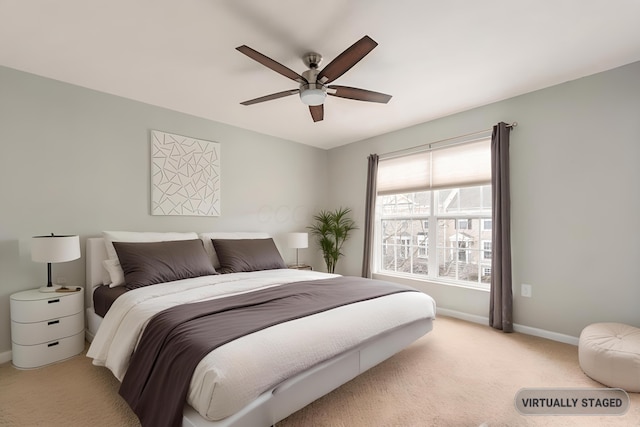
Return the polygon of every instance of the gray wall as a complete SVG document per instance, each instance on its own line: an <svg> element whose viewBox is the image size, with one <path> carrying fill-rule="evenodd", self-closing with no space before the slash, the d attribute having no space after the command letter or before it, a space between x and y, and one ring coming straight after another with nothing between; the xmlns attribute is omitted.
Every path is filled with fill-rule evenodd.
<svg viewBox="0 0 640 427"><path fill-rule="evenodd" d="M10 350L9 294L42 285L47 267L30 261L30 236L52 232L93 236L105 229L161 231L263 230L273 234L287 261L293 261L296 253L282 246L281 233L304 230L318 209L349 205L360 227L363 222L367 154L392 151L490 128L496 121L520 122L512 134L512 227L516 323L576 337L586 324L597 321L620 321L640 326L639 248L635 224L640 215L640 78L640 62L627 66L331 150L325 151L0 67L0 285L0 353ZM189 217L159 217L149 215L149 131L154 129L222 143L222 216L215 218ZM432 295L440 307L475 316L488 317L488 292L425 282L411 282ZM345 246L346 256L337 264L338 273L359 275L363 240L361 228ZM84 283L84 260L54 265L54 276L65 276L70 284ZM301 258L322 270L325 266L313 248L301 251ZM519 297L520 283L533 284L533 298Z"/></svg>
<svg viewBox="0 0 640 427"><path fill-rule="evenodd" d="M360 225L364 219L364 199L367 157L371 153L384 153L486 129L500 121L520 123L511 134L512 247L514 292L514 321L521 325L576 337L586 324L602 321L618 321L640 326L640 247L637 236L637 224L640 214L640 62L391 133L330 150L329 155L329 191L331 204L352 207ZM411 282L432 295L440 307L480 317L488 317L489 300L487 292L426 282ZM341 274L359 274L362 254L362 229L347 245L346 256L336 268ZM520 286L523 282L533 286L533 298L520 297Z"/></svg>
<svg viewBox="0 0 640 427"><path fill-rule="evenodd" d="M79 234L82 238L99 235L102 230L182 231L266 231L273 235L286 261L295 262L295 250L284 247L283 233L304 230L314 213L326 204L327 174L327 152L322 150L67 84L0 67L0 354L11 349L10 332L9 296L16 291L38 287L46 283L46 265L32 262L30 258L30 237L42 234ZM163 217L150 215L150 150L149 133L151 129L219 142L221 146L221 217ZM53 265L53 278L64 276L70 284L84 284L84 259ZM300 259L322 267L321 259L310 249L300 251Z"/></svg>

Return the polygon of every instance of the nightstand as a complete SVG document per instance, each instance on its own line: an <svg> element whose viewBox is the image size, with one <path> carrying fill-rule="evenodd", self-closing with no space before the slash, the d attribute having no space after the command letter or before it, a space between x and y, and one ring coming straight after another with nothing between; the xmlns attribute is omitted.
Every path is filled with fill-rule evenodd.
<svg viewBox="0 0 640 427"><path fill-rule="evenodd" d="M84 291L81 287L79 291L42 293L36 289L19 292L10 296L12 352L13 366L23 369L35 368L63 360L78 354L84 350Z"/></svg>
<svg viewBox="0 0 640 427"><path fill-rule="evenodd" d="M302 264L300 265L289 265L288 267L289 269L306 270L313 270L313 268L311 266Z"/></svg>

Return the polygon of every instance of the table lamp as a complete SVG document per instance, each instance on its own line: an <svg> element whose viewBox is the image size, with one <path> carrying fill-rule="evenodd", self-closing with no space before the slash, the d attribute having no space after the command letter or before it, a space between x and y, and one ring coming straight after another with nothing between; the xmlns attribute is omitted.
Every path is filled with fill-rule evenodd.
<svg viewBox="0 0 640 427"><path fill-rule="evenodd" d="M300 232L296 232L294 233L289 233L287 236L287 243L288 247L296 249L296 267L300 267L298 256L298 250L301 248L308 248L308 233Z"/></svg>
<svg viewBox="0 0 640 427"><path fill-rule="evenodd" d="M47 285L39 288L40 292L53 292L60 288L60 286L53 286L51 278L51 263L55 263L71 261L80 258L81 254L80 251L79 236L75 235L52 235L38 236L32 237L31 253L32 261L39 262L47 262L48 281Z"/></svg>

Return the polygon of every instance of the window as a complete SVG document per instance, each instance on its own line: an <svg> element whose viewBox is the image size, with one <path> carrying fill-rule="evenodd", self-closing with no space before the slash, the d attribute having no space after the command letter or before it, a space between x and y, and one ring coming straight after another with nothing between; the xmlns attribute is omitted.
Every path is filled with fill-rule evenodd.
<svg viewBox="0 0 640 427"><path fill-rule="evenodd" d="M466 229L471 229L471 221L468 219L460 219L458 220L457 221L457 229L461 229L459 230Z"/></svg>
<svg viewBox="0 0 640 427"><path fill-rule="evenodd" d="M418 257L425 258L427 257L428 238L427 233L421 232L419 232L417 236L418 256Z"/></svg>
<svg viewBox="0 0 640 427"><path fill-rule="evenodd" d="M489 260L491 260L492 256L492 241L490 240L483 240L482 242L483 250L482 254L482 259Z"/></svg>
<svg viewBox="0 0 640 427"><path fill-rule="evenodd" d="M457 257L457 261L464 263L468 263L468 253L466 249L468 243L464 241L460 241L456 244L458 245Z"/></svg>
<svg viewBox="0 0 640 427"><path fill-rule="evenodd" d="M378 168L378 191L376 213L376 241L381 243L376 250L375 272L402 275L451 283L487 288L491 278L491 180L490 151L490 138L485 138L470 143L388 159L381 159Z"/></svg>
<svg viewBox="0 0 640 427"><path fill-rule="evenodd" d="M410 248L411 236L407 235L399 236L400 240L400 256L403 258L408 258L411 256L410 252Z"/></svg>

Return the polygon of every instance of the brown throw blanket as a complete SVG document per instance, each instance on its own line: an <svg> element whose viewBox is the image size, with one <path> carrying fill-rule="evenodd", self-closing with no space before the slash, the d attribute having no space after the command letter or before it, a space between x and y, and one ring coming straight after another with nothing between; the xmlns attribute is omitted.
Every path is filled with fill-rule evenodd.
<svg viewBox="0 0 640 427"><path fill-rule="evenodd" d="M293 283L240 295L178 306L163 311L154 316L147 326L132 359L119 391L138 416L143 427L180 426L188 389L194 370L203 357L216 348L239 337L288 321L356 302L363 301L395 293L416 290L406 286L380 281L355 277L340 277L336 278Z"/></svg>

